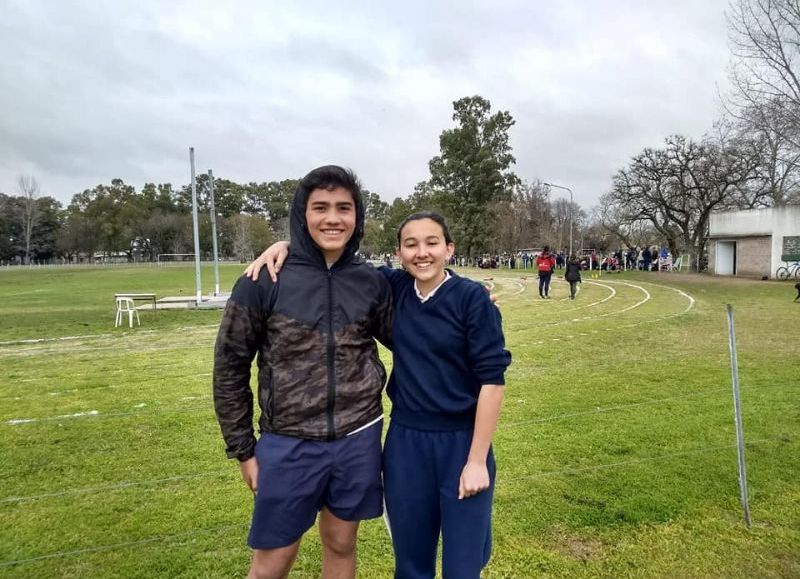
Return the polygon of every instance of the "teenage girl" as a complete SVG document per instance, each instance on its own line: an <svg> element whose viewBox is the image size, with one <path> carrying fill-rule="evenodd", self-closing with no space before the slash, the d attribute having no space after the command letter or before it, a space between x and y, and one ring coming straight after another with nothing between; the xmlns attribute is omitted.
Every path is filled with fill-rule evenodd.
<svg viewBox="0 0 800 579"><path fill-rule="evenodd" d="M504 373L511 356L505 349L500 314L481 285L444 269L455 249L444 219L436 213L424 212L411 215L399 227L397 253L404 270L385 271L393 290L394 307L393 338L393 369L387 390L392 403L391 421L384 448L384 493L396 559L396 578L434 578L437 542L442 535L442 569L444 578L478 578L491 553L491 518L495 468L491 445L504 393Z"/></svg>

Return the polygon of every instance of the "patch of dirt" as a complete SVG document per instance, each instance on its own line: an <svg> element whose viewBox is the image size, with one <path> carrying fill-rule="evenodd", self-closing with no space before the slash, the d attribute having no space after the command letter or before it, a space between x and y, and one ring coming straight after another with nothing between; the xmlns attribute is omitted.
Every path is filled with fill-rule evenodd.
<svg viewBox="0 0 800 579"><path fill-rule="evenodd" d="M563 555L571 557L582 562L586 562L592 560L600 558L604 551L604 545L599 541L595 539L573 537L565 539L558 549Z"/></svg>

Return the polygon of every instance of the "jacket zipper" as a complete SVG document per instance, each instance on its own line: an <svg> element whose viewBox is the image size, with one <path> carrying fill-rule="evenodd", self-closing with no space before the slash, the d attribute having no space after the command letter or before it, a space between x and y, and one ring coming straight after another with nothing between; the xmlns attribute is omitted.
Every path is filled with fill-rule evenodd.
<svg viewBox="0 0 800 579"><path fill-rule="evenodd" d="M327 419L327 436L328 440L334 440L335 436L334 416L335 398L335 369L334 365L335 345L334 338L332 280L332 272L328 269L328 320L329 324L327 346L327 407L326 411Z"/></svg>

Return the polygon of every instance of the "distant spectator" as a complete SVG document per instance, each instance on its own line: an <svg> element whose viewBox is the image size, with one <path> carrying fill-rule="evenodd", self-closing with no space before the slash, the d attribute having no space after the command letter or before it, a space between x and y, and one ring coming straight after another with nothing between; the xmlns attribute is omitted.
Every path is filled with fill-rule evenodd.
<svg viewBox="0 0 800 579"><path fill-rule="evenodd" d="M549 292L552 273L555 266L555 258L549 251L549 246L545 246L541 254L535 259L539 277L539 294L541 298L549 299Z"/></svg>
<svg viewBox="0 0 800 579"><path fill-rule="evenodd" d="M636 259L637 255L635 249L631 248L630 247L626 255L626 261L625 265L626 269L636 269Z"/></svg>
<svg viewBox="0 0 800 579"><path fill-rule="evenodd" d="M577 291L577 284L581 282L581 276L580 272L581 268L581 263L578 259L575 254L571 254L566 266L565 279L569 283L570 289L570 299L574 301Z"/></svg>

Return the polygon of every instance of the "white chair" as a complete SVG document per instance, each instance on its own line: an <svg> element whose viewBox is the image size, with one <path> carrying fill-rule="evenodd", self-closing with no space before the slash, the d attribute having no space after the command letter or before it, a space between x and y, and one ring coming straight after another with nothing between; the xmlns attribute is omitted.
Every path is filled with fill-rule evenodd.
<svg viewBox="0 0 800 579"><path fill-rule="evenodd" d="M121 326L123 314L127 312L129 320L129 327L133 328L133 321L135 316L138 326L140 322L137 309L135 309L133 300L125 297L116 297L116 308L115 327Z"/></svg>

